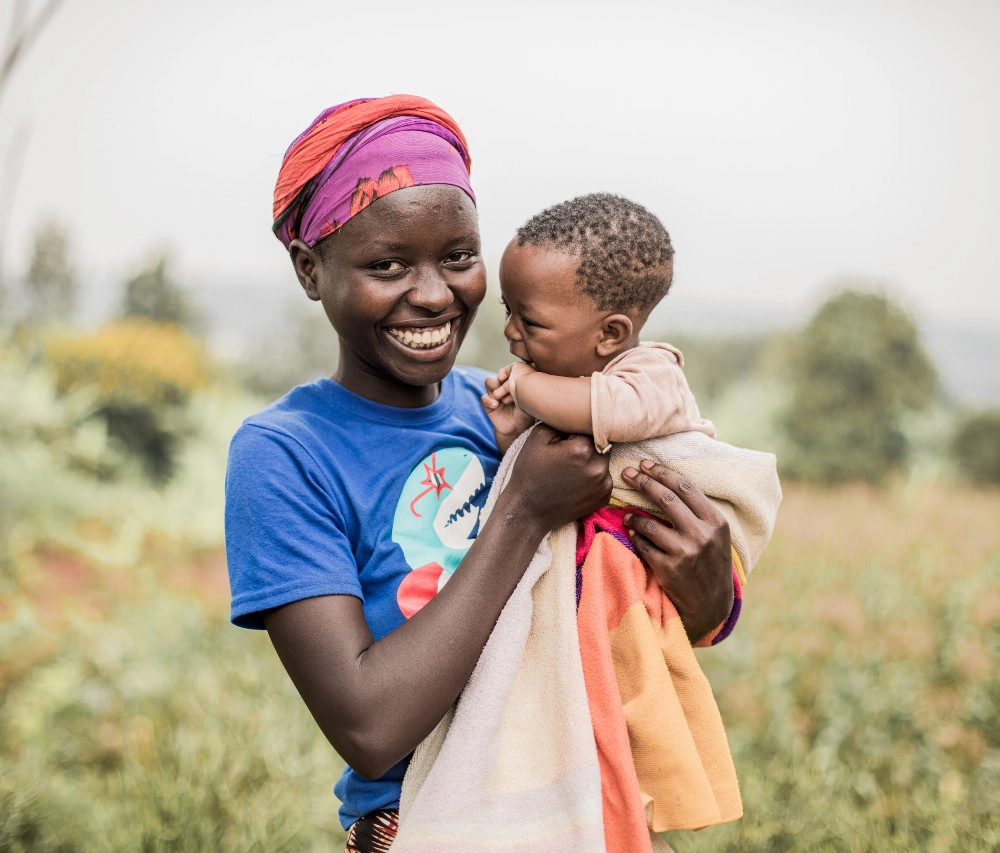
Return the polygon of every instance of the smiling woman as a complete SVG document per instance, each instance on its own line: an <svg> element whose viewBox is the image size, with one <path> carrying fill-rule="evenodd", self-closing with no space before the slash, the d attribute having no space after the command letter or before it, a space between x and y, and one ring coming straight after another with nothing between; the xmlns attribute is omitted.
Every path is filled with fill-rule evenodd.
<svg viewBox="0 0 1000 853"><path fill-rule="evenodd" d="M606 463L588 439L539 426L529 437L487 521L480 514L500 459L490 423L480 404L486 373L454 366L460 346L486 290L466 143L451 117L423 98L395 97L353 101L323 112L287 151L275 190L275 233L287 249L307 297L321 303L339 342L340 360L333 376L297 388L241 425L231 444L226 491L226 547L232 591L232 619L238 626L266 629L282 663L324 734L348 764L335 789L350 851L385 850L394 833L401 783L411 753L443 717L465 685L506 602L547 533L605 505L612 486ZM672 555L649 545L664 570L679 572L675 589L715 625L726 617L732 596L726 523L708 521L692 526L682 549ZM648 475L640 487L652 495L665 487Z"/></svg>
<svg viewBox="0 0 1000 853"><path fill-rule="evenodd" d="M453 366L460 345L486 291L486 272L480 256L476 209L470 198L455 186L433 185L405 188L388 195L363 216L353 218L314 249L295 239L289 247L299 281L309 298L321 302L340 340L340 362L334 378L345 388L363 397L394 406L415 407L431 404L437 394L436 385Z"/></svg>

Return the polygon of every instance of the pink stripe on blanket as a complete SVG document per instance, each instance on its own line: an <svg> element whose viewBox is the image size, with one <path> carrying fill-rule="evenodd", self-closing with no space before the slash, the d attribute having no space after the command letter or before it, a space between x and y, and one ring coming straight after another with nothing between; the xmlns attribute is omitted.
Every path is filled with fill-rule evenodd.
<svg viewBox="0 0 1000 853"><path fill-rule="evenodd" d="M582 589L582 572L584 560L592 545L594 537L598 532L607 532L624 545L634 554L638 555L628 535L629 528L624 524L623 517L629 513L653 518L651 514L639 509L608 506L581 519L576 548L576 601L579 608ZM707 646L718 644L729 636L735 628L742 611L742 585L734 562L732 570L734 589L733 605L725 621L696 645Z"/></svg>

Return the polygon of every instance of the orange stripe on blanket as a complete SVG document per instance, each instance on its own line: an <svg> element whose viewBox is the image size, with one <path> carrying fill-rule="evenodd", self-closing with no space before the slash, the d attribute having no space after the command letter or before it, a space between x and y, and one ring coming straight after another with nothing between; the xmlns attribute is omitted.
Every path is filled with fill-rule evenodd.
<svg viewBox="0 0 1000 853"><path fill-rule="evenodd" d="M608 533L597 533L582 567L582 589L577 618L585 680L600 762L606 843L609 853L650 850L649 830L693 829L737 819L743 814L738 785L723 725L709 683L701 671L676 610L636 555Z"/></svg>

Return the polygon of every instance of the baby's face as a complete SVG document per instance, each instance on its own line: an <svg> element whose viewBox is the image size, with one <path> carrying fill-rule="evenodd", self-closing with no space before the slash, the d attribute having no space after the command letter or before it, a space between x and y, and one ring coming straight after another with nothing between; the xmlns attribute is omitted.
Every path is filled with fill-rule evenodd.
<svg viewBox="0 0 1000 853"><path fill-rule="evenodd" d="M506 248L500 264L500 287L507 314L504 332L513 355L543 372L564 376L587 376L603 368L604 363L597 354L597 346L600 340L602 315L592 298L581 291L576 280L578 258L552 248L529 245L519 246L515 239Z"/></svg>

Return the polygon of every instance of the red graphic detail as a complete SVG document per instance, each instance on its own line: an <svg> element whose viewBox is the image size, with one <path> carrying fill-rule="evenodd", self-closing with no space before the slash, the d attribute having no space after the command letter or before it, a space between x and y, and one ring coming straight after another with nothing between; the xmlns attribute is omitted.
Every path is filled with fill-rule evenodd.
<svg viewBox="0 0 1000 853"><path fill-rule="evenodd" d="M411 187L415 185L414 179L407 165L399 165L386 170L381 173L377 180L367 177L359 179L350 201L350 212L349 217L353 217L378 198L399 189Z"/></svg>
<svg viewBox="0 0 1000 853"><path fill-rule="evenodd" d="M397 601L400 608L405 617L409 618L429 602L437 592L439 587L439 581L444 570L438 563L433 562L414 569L404 578L397 591Z"/></svg>
<svg viewBox="0 0 1000 853"><path fill-rule="evenodd" d="M421 518L422 516L415 508L416 503L432 491L436 491L436 497L440 498L441 491L446 488L450 489L454 488L445 480L445 467L436 467L436 454L432 453L430 466L424 463L425 471L427 476L419 483L428 487L419 494L411 501L410 508L411 513L416 517Z"/></svg>

